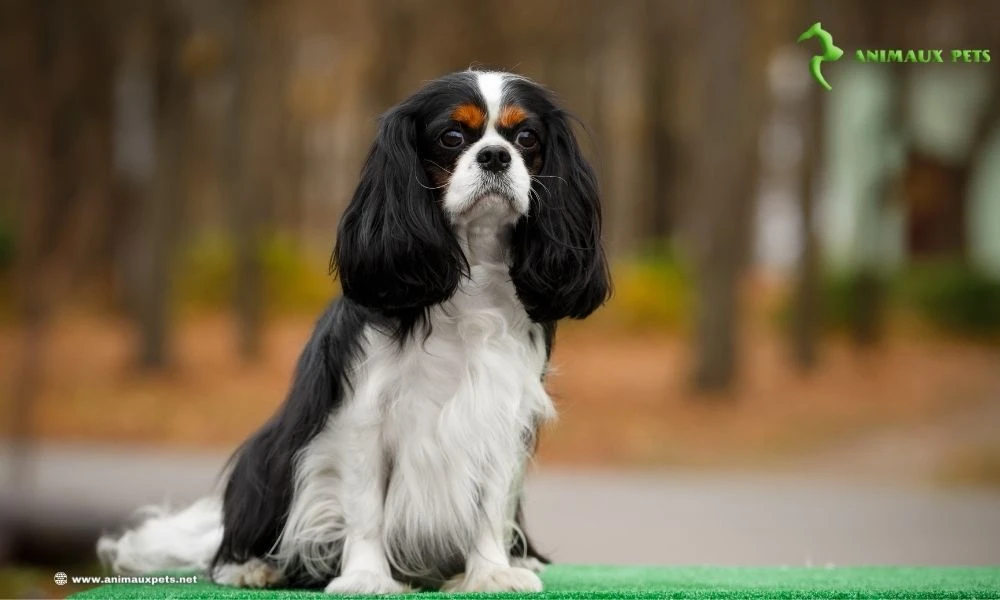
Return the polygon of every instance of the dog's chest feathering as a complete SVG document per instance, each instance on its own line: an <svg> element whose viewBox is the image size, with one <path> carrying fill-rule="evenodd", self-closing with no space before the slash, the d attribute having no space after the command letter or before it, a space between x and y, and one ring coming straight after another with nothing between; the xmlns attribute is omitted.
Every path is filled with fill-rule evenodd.
<svg viewBox="0 0 1000 600"><path fill-rule="evenodd" d="M467 552L475 542L481 504L493 498L506 503L512 489L491 489L503 481L517 480L531 449L528 445L539 422L553 416L555 410L541 383L546 357L543 328L529 319L516 296L503 261L502 230L487 227L467 230L462 238L470 264L470 277L464 281L452 299L429 311L430 334L426 338L419 332L401 346L373 330L368 333L363 380L380 389L368 391L378 400L377 415L383 415L379 428L388 466L385 502L385 536L392 561L400 570L422 573L434 570L453 555Z"/></svg>
<svg viewBox="0 0 1000 600"><path fill-rule="evenodd" d="M426 338L419 332L399 347L389 340L370 335L368 377L386 382L381 395L385 417L383 435L389 452L408 450L411 445L436 442L449 451L455 443L467 448L486 443L493 437L520 439L521 427L532 426L535 418L551 416L552 406L540 382L546 362L543 328L530 321L517 298L502 258L502 232L492 227L468 228L462 238L470 264L470 277L463 281L453 298L429 311L430 334Z"/></svg>

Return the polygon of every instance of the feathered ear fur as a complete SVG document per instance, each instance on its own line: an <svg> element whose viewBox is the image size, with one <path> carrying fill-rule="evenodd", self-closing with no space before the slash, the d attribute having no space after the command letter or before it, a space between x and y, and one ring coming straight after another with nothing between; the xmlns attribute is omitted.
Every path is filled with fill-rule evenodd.
<svg viewBox="0 0 1000 600"><path fill-rule="evenodd" d="M382 118L378 133L363 167L359 185L341 220L330 269L339 275L344 295L359 304L391 315L419 311L449 298L454 292L467 265L454 235L449 228L418 155L418 132L412 109L404 104L392 110Z"/></svg>
<svg viewBox="0 0 1000 600"><path fill-rule="evenodd" d="M566 317L578 319L585 318L608 299L610 292L610 277L601 240L601 211L596 179L590 166L584 158L563 111L556 109L543 118L547 137L542 171L533 180L529 214L518 222L514 230L511 249L512 263L510 273L520 299L532 319L537 322L553 321Z"/></svg>

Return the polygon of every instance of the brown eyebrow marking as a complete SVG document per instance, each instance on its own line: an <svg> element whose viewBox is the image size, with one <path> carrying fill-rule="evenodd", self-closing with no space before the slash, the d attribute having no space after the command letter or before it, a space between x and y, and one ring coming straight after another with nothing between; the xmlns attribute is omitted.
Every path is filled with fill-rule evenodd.
<svg viewBox="0 0 1000 600"><path fill-rule="evenodd" d="M527 114L521 107L514 105L506 105L501 109L497 123L498 126L504 128L511 128L516 126L527 118Z"/></svg>
<svg viewBox="0 0 1000 600"><path fill-rule="evenodd" d="M471 129L477 129L482 126L486 119L486 113L480 108L473 104L462 104L455 108L451 116L454 120L465 125Z"/></svg>

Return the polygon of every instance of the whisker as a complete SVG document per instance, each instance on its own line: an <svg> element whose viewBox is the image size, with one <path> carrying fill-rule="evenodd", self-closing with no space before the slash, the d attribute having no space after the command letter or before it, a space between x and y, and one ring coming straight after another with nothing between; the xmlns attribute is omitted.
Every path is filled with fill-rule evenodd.
<svg viewBox="0 0 1000 600"><path fill-rule="evenodd" d="M531 176L534 178L551 178L558 179L564 183L565 184L567 184L566 180L563 177L559 176L554 176L536 175Z"/></svg>
<svg viewBox="0 0 1000 600"><path fill-rule="evenodd" d="M450 175L453 175L453 172L447 169L442 166L431 160L425 160L425 162L429 163L434 166L444 171Z"/></svg>
<svg viewBox="0 0 1000 600"><path fill-rule="evenodd" d="M551 196L551 192L543 182L539 181L537 181L538 185L542 187L546 192L547 195ZM533 180L539 176L532 176Z"/></svg>
<svg viewBox="0 0 1000 600"><path fill-rule="evenodd" d="M447 184L443 184L439 186L427 186L422 183L418 181L418 185L419 185L423 188L429 190L435 190L442 189L447 187Z"/></svg>

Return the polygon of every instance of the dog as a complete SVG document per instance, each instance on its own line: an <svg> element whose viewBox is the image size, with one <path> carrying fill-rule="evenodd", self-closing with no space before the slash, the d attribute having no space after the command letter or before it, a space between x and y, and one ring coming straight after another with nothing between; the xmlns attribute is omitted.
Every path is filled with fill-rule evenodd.
<svg viewBox="0 0 1000 600"><path fill-rule="evenodd" d="M394 594L418 587L454 591L541 591L540 569L548 561L533 547L524 531L521 507L523 473L535 450L540 427L556 415L543 383L559 319L584 319L608 299L612 284L601 239L601 211L597 181L571 129L571 118L547 89L524 77L508 73L470 70L435 79L383 115L354 194L341 219L331 262L343 294L325 310L300 356L286 400L269 421L236 451L223 474L224 489L177 512L152 507L135 528L98 540L98 555L118 573L137 573L183 569L202 569L217 583L245 587L323 587L332 594Z"/></svg>

